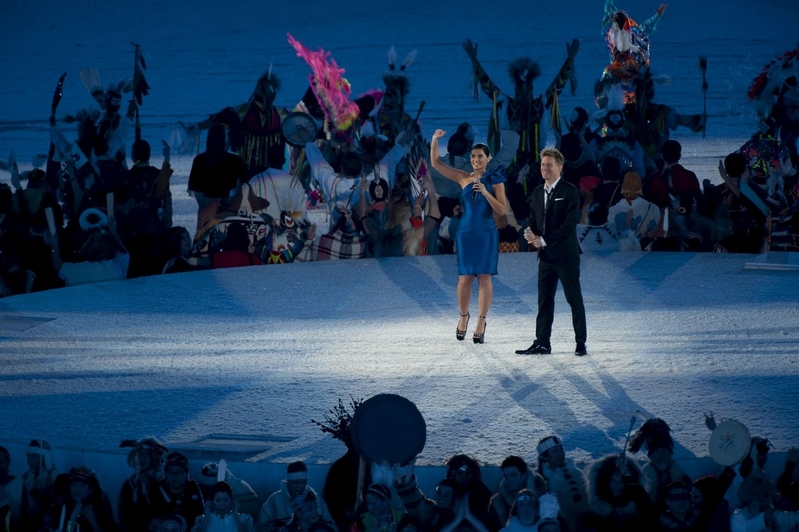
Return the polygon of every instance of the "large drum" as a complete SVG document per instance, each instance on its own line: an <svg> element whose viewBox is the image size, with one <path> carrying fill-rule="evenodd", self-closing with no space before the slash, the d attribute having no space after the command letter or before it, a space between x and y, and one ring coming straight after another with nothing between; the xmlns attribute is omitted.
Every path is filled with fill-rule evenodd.
<svg viewBox="0 0 799 532"><path fill-rule="evenodd" d="M709 451L712 459L721 466L731 466L738 463L748 455L751 444L751 436L746 426L737 421L731 420L727 420L718 425L713 431L709 443Z"/></svg>
<svg viewBox="0 0 799 532"><path fill-rule="evenodd" d="M426 442L426 424L420 412L414 403L402 396L391 394L380 394L369 399L360 405L353 416L350 427L352 441L362 460L369 462L405 465L423 450Z"/></svg>

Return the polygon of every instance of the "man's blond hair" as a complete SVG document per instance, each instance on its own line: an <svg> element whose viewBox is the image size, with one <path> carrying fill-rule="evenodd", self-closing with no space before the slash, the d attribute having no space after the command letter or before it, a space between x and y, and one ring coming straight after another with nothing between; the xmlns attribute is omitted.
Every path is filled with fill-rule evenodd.
<svg viewBox="0 0 799 532"><path fill-rule="evenodd" d="M554 158L556 162L559 166L564 166L564 157L560 151L554 148L546 148L540 152L540 157L542 161L545 156L549 156Z"/></svg>

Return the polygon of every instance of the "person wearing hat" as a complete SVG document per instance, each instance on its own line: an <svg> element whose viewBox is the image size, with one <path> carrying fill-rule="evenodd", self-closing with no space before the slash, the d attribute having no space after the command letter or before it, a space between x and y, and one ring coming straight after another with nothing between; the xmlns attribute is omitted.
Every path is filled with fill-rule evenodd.
<svg viewBox="0 0 799 532"><path fill-rule="evenodd" d="M114 518L113 510L108 496L101 488L95 472L89 468L81 466L70 469L67 478L68 490L64 501L52 506L49 513L45 516L44 525L57 532L70 532L84 530L89 530L93 532L116 532L118 528Z"/></svg>
<svg viewBox="0 0 799 532"><path fill-rule="evenodd" d="M528 489L522 489L515 496L506 525L502 530L505 532L539 532L540 528L540 524L543 519L553 519L557 520L559 513L558 501L554 495L550 494L539 495L533 491Z"/></svg>
<svg viewBox="0 0 799 532"><path fill-rule="evenodd" d="M31 526L36 527L40 522L43 515L55 501L55 481L59 473L51 458L52 447L45 439L35 439L30 442L25 452L29 469L21 477L27 489L29 497L28 505L32 519Z"/></svg>
<svg viewBox="0 0 799 532"><path fill-rule="evenodd" d="M634 172L628 172L624 177L621 192L623 199L611 207L608 212L608 224L613 225L621 236L620 245L622 251L642 251L641 242L642 238L654 236L660 219L660 209L655 205L642 197L642 183L641 176Z"/></svg>
<svg viewBox="0 0 799 532"><path fill-rule="evenodd" d="M290 520L294 512L294 504L299 497L307 497L315 503L319 517L330 526L336 530L335 522L331 516L324 501L308 484L308 468L301 460L288 464L285 478L281 482L281 489L271 494L262 507L258 519L258 532L272 532L278 530Z"/></svg>
<svg viewBox="0 0 799 532"><path fill-rule="evenodd" d="M658 523L659 529L663 531L698 532L706 530L708 528L699 526L698 513L694 507L692 493L693 489L692 485L679 481L675 481L664 487L664 497L667 508L665 511L661 510Z"/></svg>
<svg viewBox="0 0 799 532"><path fill-rule="evenodd" d="M169 451L156 437L149 436L137 440L127 439L120 443L120 448L130 448L127 457L127 463L134 470L133 474L125 480L120 491L118 505L118 512L121 528L125 532L140 532L146 529L147 524L146 519L148 511L147 493L151 486L163 478L164 455Z"/></svg>
<svg viewBox="0 0 799 532"><path fill-rule="evenodd" d="M216 483L211 487L208 500L204 503L204 514L198 517L191 532L255 532L255 527L251 516L239 512L239 505L233 498L233 490L227 482L221 481Z"/></svg>
<svg viewBox="0 0 799 532"><path fill-rule="evenodd" d="M365 502L367 511L360 516L356 522L352 524L351 532L397 532L397 527L401 519L405 512L392 507L391 502L392 496L390 488L384 484L380 483L372 483L366 491Z"/></svg>
<svg viewBox="0 0 799 532"><path fill-rule="evenodd" d="M26 529L29 512L28 505L28 493L25 485L21 478L13 476L9 474L9 466L11 461L9 451L4 447L0 446L0 523L8 523L9 529L13 531Z"/></svg>
<svg viewBox="0 0 799 532"><path fill-rule="evenodd" d="M489 504L488 520L487 524L490 532L497 532L506 525L512 507L518 493L523 489L527 489L540 496L547 492L546 481L537 473L529 469L525 461L517 456L508 456L501 464L502 478L497 491L492 497Z"/></svg>
<svg viewBox="0 0 799 532"><path fill-rule="evenodd" d="M582 471L575 466L574 462L566 457L565 448L561 439L556 435L551 435L541 439L538 443L536 448L538 456L537 473L546 481L546 491L554 495L557 499L561 509L561 514L568 524L570 530L576 530L578 516L588 508L588 498L583 480L584 476Z"/></svg>
<svg viewBox="0 0 799 532"><path fill-rule="evenodd" d="M204 508L202 493L197 483L189 478L189 461L182 453L172 452L166 458L164 469L164 478L152 485L148 492L149 518L157 518L172 514L178 514L184 518L188 527L193 527L197 517L203 514Z"/></svg>

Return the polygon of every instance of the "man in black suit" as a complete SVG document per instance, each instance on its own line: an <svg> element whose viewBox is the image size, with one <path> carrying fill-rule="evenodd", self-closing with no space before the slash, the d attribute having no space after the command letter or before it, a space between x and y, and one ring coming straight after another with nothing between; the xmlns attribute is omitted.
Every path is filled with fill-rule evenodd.
<svg viewBox="0 0 799 532"><path fill-rule="evenodd" d="M536 340L529 348L515 352L524 355L551 353L550 337L554 315L554 303L558 280L562 283L566 299L571 308L576 342L575 356L586 356L586 318L579 279L580 249L576 234L576 228L580 215L578 189L561 178L565 157L556 149L544 149L541 153L541 172L545 183L533 190L531 202L532 215L524 238L537 249L539 262L538 275L538 313L536 321Z"/></svg>

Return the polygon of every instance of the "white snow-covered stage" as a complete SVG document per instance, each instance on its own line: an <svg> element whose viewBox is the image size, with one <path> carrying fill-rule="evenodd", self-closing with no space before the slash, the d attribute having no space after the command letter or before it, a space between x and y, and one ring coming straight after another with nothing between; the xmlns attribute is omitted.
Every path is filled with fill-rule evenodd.
<svg viewBox="0 0 799 532"><path fill-rule="evenodd" d="M552 356L518 356L512 352L533 342L536 304L535 254L501 254L485 345L456 341L455 256L326 262L199 272L82 286L0 300L0 441L22 442L41 436L62 447L103 451L113 450L122 438L154 434L168 443L197 441L211 434L270 435L277 441L266 451L247 455L250 460L276 462L300 458L312 463L330 463L343 449L311 423L341 399L368 397L378 393L397 393L415 401L428 423L428 439L420 464L440 465L454 451L468 452L493 465L511 453L534 459L534 443L548 433L559 433L578 459L585 460L622 448L631 415L663 417L673 428L680 460L707 456L708 431L703 422L704 411L745 422L753 434L769 437L779 452L799 442L799 275L791 272L746 270L753 256L679 253L584 254L581 273L589 327L589 357L575 358L569 307L558 292Z"/></svg>

